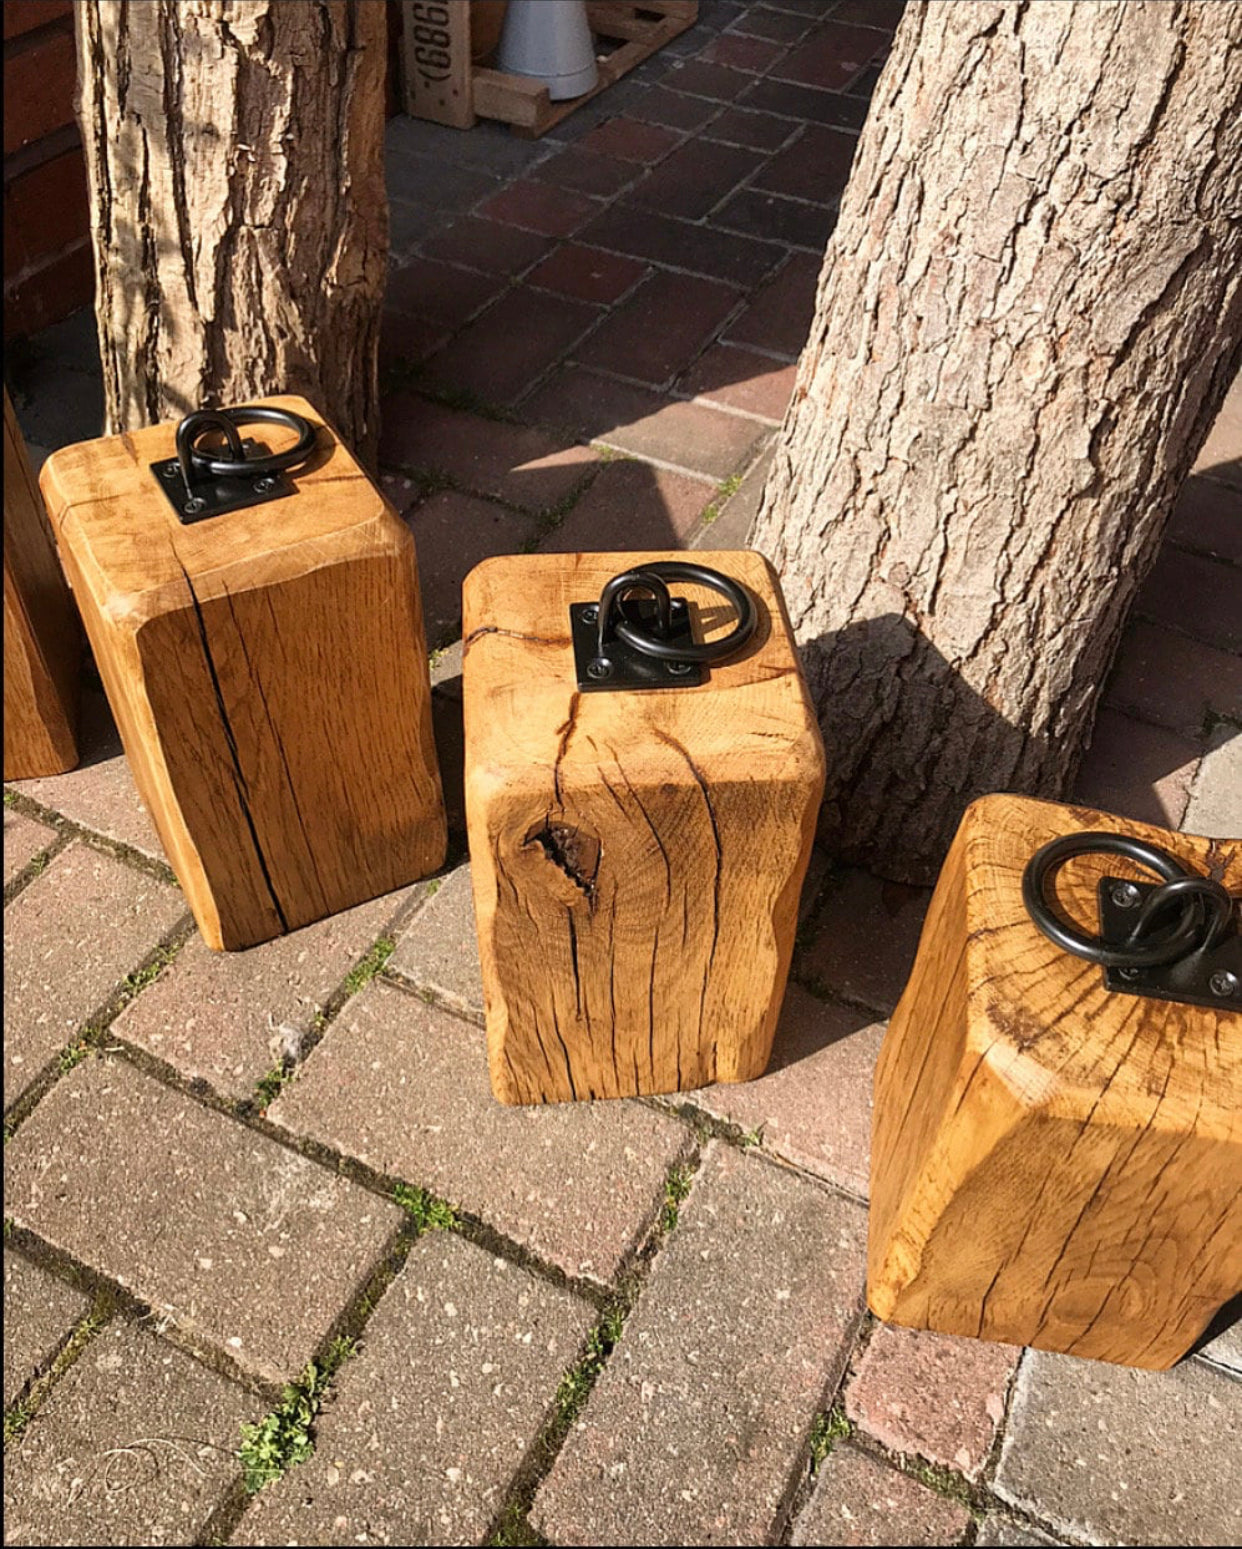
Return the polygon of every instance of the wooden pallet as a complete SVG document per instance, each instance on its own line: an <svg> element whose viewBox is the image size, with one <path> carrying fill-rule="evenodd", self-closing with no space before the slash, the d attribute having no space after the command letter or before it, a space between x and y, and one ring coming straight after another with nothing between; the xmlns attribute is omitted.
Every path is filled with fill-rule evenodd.
<svg viewBox="0 0 1242 1549"><path fill-rule="evenodd" d="M698 16L698 0L645 0L636 4L621 0L597 0L586 7L596 41L599 79L595 89L571 100L552 103L546 87L537 81L472 63L470 41L470 7L458 0L403 0L404 100L409 115L456 127L469 128L481 117L510 123L515 134L532 139L541 136L695 23Z"/></svg>

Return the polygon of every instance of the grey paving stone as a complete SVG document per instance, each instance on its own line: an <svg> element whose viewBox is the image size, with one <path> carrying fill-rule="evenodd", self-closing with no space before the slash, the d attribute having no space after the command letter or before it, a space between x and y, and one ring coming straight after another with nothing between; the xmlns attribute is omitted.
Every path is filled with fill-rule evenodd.
<svg viewBox="0 0 1242 1549"><path fill-rule="evenodd" d="M3 832L3 858L4 880L6 885L38 855L58 838L56 831L44 824L6 807L4 811Z"/></svg>
<svg viewBox="0 0 1242 1549"><path fill-rule="evenodd" d="M481 1020L484 1009L469 865L463 865L445 877L400 937L388 965L422 987L433 991L436 997L455 1010Z"/></svg>
<svg viewBox="0 0 1242 1549"><path fill-rule="evenodd" d="M6 1445L4 1477L5 1537L7 1543L63 1545L155 1545L196 1543L208 1519L238 1474L239 1425L260 1418L263 1403L149 1332L115 1321L85 1348L15 1444Z"/></svg>
<svg viewBox="0 0 1242 1549"><path fill-rule="evenodd" d="M89 1310L91 1300L16 1252L4 1251L4 1277L3 1406L7 1410L27 1381L41 1371L78 1320Z"/></svg>
<svg viewBox="0 0 1242 1549"><path fill-rule="evenodd" d="M54 858L47 870L15 898L5 911L4 1040L5 1104L12 1105L46 1063L71 1040L79 1028L185 913L184 899L175 888L76 841Z"/></svg>
<svg viewBox="0 0 1242 1549"><path fill-rule="evenodd" d="M1242 1380L1242 1315L1238 1320L1218 1334L1198 1352L1200 1358Z"/></svg>
<svg viewBox="0 0 1242 1549"><path fill-rule="evenodd" d="M865 1255L865 1212L794 1174L715 1142L708 1147L691 1195L613 1354L537 1498L531 1521L556 1543L571 1544L765 1543L792 1470L827 1385L845 1359L845 1339L860 1305Z"/></svg>
<svg viewBox="0 0 1242 1549"><path fill-rule="evenodd" d="M1187 831L1213 837L1242 836L1242 728L1223 722L1216 730L1194 778L1182 826Z"/></svg>
<svg viewBox="0 0 1242 1549"><path fill-rule="evenodd" d="M500 1105L491 1094L483 1033L410 993L376 982L343 1009L294 1082L268 1111L271 1121L347 1152L380 1172L432 1190L571 1273L608 1283L658 1210L667 1169L685 1152L691 1134L681 1122L635 1102L603 1102L528 1108Z"/></svg>
<svg viewBox="0 0 1242 1549"><path fill-rule="evenodd" d="M993 1513L985 1518L978 1531L975 1542L979 1546L995 1546L999 1549L1025 1549L1029 1546L1037 1546L1056 1545L1059 1541L1029 1526L997 1513Z"/></svg>
<svg viewBox="0 0 1242 1549"><path fill-rule="evenodd" d="M959 1543L972 1518L965 1507L930 1490L913 1479L848 1446L836 1446L821 1466L813 1495L796 1522L791 1541L797 1545L943 1545Z"/></svg>
<svg viewBox="0 0 1242 1549"><path fill-rule="evenodd" d="M87 690L83 696L79 740L82 757L76 769L57 776L14 782L14 788L84 827L160 861L165 860L162 844L134 786L107 703L100 692Z"/></svg>
<svg viewBox="0 0 1242 1549"><path fill-rule="evenodd" d="M1199 1362L1186 1362L1168 1372L1148 1372L1031 1351L1022 1361L995 1487L997 1495L1046 1522L1057 1532L1093 1541L1189 1545L1233 1544L1242 1541L1242 1497L1237 1488L1237 1462L1242 1453L1242 1386Z"/></svg>
<svg viewBox="0 0 1242 1549"><path fill-rule="evenodd" d="M750 531L759 509L774 450L769 445L756 460L733 495L724 502L715 521L701 528L690 546L698 548L728 549L747 547Z"/></svg>
<svg viewBox="0 0 1242 1549"><path fill-rule="evenodd" d="M816 999L800 986L789 985L775 1036L772 1058L765 1075L752 1082L708 1087L692 1095L692 1102L748 1131L760 1133L763 1148L865 1199L868 1195L872 1089L875 1063L884 1037L884 1026L863 1013Z"/></svg>
<svg viewBox="0 0 1242 1549"><path fill-rule="evenodd" d="M409 888L369 902L244 952L212 952L197 934L188 941L168 970L128 1006L112 1027L116 1035L168 1062L187 1078L202 1078L227 1096L252 1097L257 1082L287 1055L296 1059L319 1011L410 895Z"/></svg>
<svg viewBox="0 0 1242 1549"><path fill-rule="evenodd" d="M50 1243L118 1282L195 1337L226 1351L240 1366L274 1382L297 1374L377 1261L402 1217L397 1207L116 1060L90 1057L55 1085L6 1147L5 1213Z"/></svg>
<svg viewBox="0 0 1242 1549"><path fill-rule="evenodd" d="M575 1362L594 1315L590 1306L449 1233L431 1233L420 1240L366 1328L361 1352L340 1370L336 1395L321 1417L313 1457L255 1499L232 1541L245 1544L479 1544L504 1498L509 1483L543 1422L564 1369Z"/></svg>

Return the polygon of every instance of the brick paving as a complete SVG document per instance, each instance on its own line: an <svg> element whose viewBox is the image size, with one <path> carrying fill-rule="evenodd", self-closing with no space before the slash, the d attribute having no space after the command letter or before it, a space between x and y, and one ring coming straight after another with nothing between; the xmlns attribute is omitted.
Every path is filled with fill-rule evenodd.
<svg viewBox="0 0 1242 1549"><path fill-rule="evenodd" d="M915 1455L976 1480L987 1460L1005 1411L1008 1388L1021 1351L1014 1347L896 1327L878 1326L845 1392L846 1415L864 1432L895 1453Z"/></svg>
<svg viewBox="0 0 1242 1549"><path fill-rule="evenodd" d="M6 798L6 1542L538 1542L886 1543L1236 1542L1242 1351L1236 1322L1171 1373L1149 1374L879 1327L862 1310L871 1072L917 941L926 896L816 857L771 1068L761 1080L657 1101L531 1111L499 1108L488 1092L461 810L459 580L479 557L521 549L744 545L814 305L822 249L899 3L888 0L703 0L700 24L541 141L392 120L388 148L393 256L384 332L383 485L416 534L433 647L434 710L455 849L445 876L244 954L208 954L188 924L97 686L85 685L82 766L65 776L17 783ZM1242 550L1242 390L1235 388L1181 496L1160 561L1136 603L1077 788L1082 800L1201 832L1242 833L1242 665L1237 597ZM99 432L101 400L89 310L32 340L15 398L34 456ZM311 1431L311 1457L252 1499L242 1488L240 1428L280 1404L279 1385L330 1351L346 1352Z"/></svg>
<svg viewBox="0 0 1242 1549"><path fill-rule="evenodd" d="M813 1496L798 1519L791 1542L800 1545L940 1545L960 1543L972 1519L962 1503L948 1499L871 1456L847 1445L835 1447L820 1467Z"/></svg>
<svg viewBox="0 0 1242 1549"><path fill-rule="evenodd" d="M90 1298L81 1291L62 1282L22 1256L6 1251L4 1257L4 1314L6 1330L3 1351L3 1404L7 1412L29 1383L46 1369L76 1325L90 1310Z"/></svg>
<svg viewBox="0 0 1242 1549"><path fill-rule="evenodd" d="M419 1240L368 1326L362 1352L343 1369L336 1394L320 1425L314 1457L260 1496L232 1541L246 1544L307 1543L478 1544L503 1505L510 1482L545 1421L562 1372L576 1361L595 1314L589 1304L454 1236L436 1232Z"/></svg>

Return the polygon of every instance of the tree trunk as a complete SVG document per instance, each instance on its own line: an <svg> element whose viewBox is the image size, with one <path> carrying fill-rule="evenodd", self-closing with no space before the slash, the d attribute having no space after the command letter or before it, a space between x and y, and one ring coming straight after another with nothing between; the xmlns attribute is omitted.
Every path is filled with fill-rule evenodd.
<svg viewBox="0 0 1242 1549"><path fill-rule="evenodd" d="M383 149L386 24L384 0L142 0L80 0L76 8L79 63L79 109L94 218L98 320L109 434L177 417L199 407L235 404L278 393L301 393L325 413L356 452L373 464L378 434L378 331L388 255Z"/></svg>
<svg viewBox="0 0 1242 1549"><path fill-rule="evenodd" d="M780 571L827 746L829 773L820 834L839 852L898 880L929 881L969 800L991 790L1062 796L1073 777L1130 602L1154 558L1176 495L1242 357L1242 8L1204 3L982 3L909 6L871 108L820 281L817 310L753 538Z"/></svg>

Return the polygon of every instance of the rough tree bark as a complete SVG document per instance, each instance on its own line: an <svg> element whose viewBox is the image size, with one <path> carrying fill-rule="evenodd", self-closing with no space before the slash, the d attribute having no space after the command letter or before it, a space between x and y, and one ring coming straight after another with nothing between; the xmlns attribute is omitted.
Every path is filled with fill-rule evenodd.
<svg viewBox="0 0 1242 1549"><path fill-rule="evenodd" d="M816 314L753 537L779 568L826 741L829 773L820 834L838 851L898 880L930 881L969 799L992 789L1061 796L1072 780L1129 604L1155 555L1174 499L1242 358L1242 7L1199 3L982 3L910 5L875 95L821 277Z"/></svg>
<svg viewBox="0 0 1242 1549"><path fill-rule="evenodd" d="M373 462L378 432L378 331L387 260L387 214L382 157L386 20L383 0L142 0L80 0L76 8L80 117L94 218L98 320L109 433L174 418L201 406L239 403L275 393L301 393L325 413L363 460Z"/></svg>

